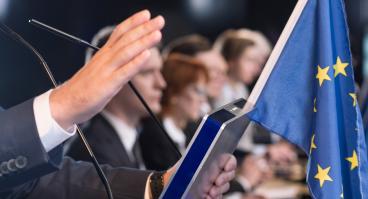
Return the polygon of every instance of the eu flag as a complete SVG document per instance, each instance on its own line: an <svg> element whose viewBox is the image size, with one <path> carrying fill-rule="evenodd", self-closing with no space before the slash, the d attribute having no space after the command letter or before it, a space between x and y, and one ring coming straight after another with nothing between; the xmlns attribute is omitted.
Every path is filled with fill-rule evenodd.
<svg viewBox="0 0 368 199"><path fill-rule="evenodd" d="M300 11L297 19L290 19L295 21L287 36L284 46L279 47L279 53L274 58L273 69L259 94L253 111L248 114L251 119L302 148L309 157L307 172L307 181L313 198L346 198L350 199L363 198L368 198L367 169L367 158L364 135L361 118L354 87L353 71L346 18L343 0L300 0L298 4Z"/></svg>

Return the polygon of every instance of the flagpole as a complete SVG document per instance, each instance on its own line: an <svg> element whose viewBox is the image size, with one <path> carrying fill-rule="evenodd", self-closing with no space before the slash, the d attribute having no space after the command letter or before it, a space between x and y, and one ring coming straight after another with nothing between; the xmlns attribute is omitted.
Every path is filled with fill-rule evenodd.
<svg viewBox="0 0 368 199"><path fill-rule="evenodd" d="M243 111L247 113L248 112L253 108L257 101L275 65L278 60L280 55L284 48L292 32L302 13L305 7L308 0L299 0L296 5L285 27L268 60L255 86L247 100L247 102L243 109Z"/></svg>

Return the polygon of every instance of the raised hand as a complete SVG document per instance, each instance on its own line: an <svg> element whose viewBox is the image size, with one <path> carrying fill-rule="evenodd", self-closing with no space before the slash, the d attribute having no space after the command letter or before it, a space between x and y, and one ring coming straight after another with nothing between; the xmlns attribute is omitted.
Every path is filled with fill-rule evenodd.
<svg viewBox="0 0 368 199"><path fill-rule="evenodd" d="M83 122L89 119L102 110L112 98L122 87L127 82L144 67L144 63L150 55L149 49L161 40L161 30L164 25L164 19L160 16L150 19L150 11L144 10L132 16L118 25L107 42L95 55L90 62L85 65L69 80L54 90L50 96L50 105L52 116L63 128L67 129L74 124Z"/></svg>

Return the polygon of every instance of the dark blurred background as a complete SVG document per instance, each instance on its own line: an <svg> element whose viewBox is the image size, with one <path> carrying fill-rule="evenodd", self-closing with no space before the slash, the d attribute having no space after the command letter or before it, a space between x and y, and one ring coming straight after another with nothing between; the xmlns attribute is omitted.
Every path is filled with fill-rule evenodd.
<svg viewBox="0 0 368 199"><path fill-rule="evenodd" d="M291 0L272 1L268 0L136 0L62 0L0 0L0 11L2 20L21 34L40 51L50 66L59 82L63 82L79 69L83 65L85 48L81 47L36 28L27 23L29 19L34 18L40 21L85 39L89 41L98 30L107 25L115 24L126 18L135 12L144 9L148 9L155 15L160 14L164 16L167 22L164 30L163 45L177 37L191 33L199 33L213 40L218 34L227 29L245 27L260 30L275 44L297 1ZM38 60L25 48L0 34L0 68L0 87L1 91L0 104L6 107L19 103L48 89L52 86ZM368 12L362 12L368 9L368 0L350 0L346 2L350 28L353 53L356 58L356 79L360 84L363 76L364 50L364 27L368 20Z"/></svg>

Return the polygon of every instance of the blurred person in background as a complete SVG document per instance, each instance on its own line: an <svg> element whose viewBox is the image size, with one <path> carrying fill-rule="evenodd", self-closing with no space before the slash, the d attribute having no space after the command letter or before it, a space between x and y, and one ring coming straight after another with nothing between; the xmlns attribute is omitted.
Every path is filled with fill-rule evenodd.
<svg viewBox="0 0 368 199"><path fill-rule="evenodd" d="M243 29L239 30L228 30L219 36L214 45L214 49L221 52L227 62L229 67L228 72L228 80L219 96L215 102L217 107L230 102L239 98L248 98L250 91L249 87L252 87L259 76L266 61L271 51L271 46L267 39L259 32ZM286 142L280 140L279 136L272 135L264 129L260 127L255 123L251 123L239 143L238 148L235 154L238 158L240 165L238 174L235 182L233 182L228 195L232 199L236 193L248 193L260 184L271 178L278 168L271 165L288 165L296 161L297 156L294 147ZM257 165L257 162L263 162L262 166ZM250 168L254 172L249 172Z"/></svg>
<svg viewBox="0 0 368 199"><path fill-rule="evenodd" d="M209 80L206 87L207 93L209 100L209 107L204 108L205 113L214 108L213 103L220 95L224 85L226 81L227 65L225 61L219 51L214 50L210 41L206 38L200 35L194 34L192 35L188 35L177 39L169 43L163 51L163 56L168 56L169 54L178 53L193 57L202 62L206 67L208 71L209 75Z"/></svg>
<svg viewBox="0 0 368 199"><path fill-rule="evenodd" d="M228 72L228 80L224 86L219 97L215 101L215 107L219 107L224 104L228 103L234 100L241 98L247 98L249 95L249 91L245 85L252 83L258 75L260 71L257 64L251 57L256 53L254 49L254 42L250 40L234 37L229 37L224 40L223 45L221 49L221 53L225 59L229 67Z"/></svg>
<svg viewBox="0 0 368 199"><path fill-rule="evenodd" d="M122 166L132 168L145 169L145 164L142 158L141 148L138 142L139 134L142 128L141 121L143 117L148 116L148 113L130 87L126 84L108 104L102 112L91 119L85 129L86 137L92 147L96 157L101 164L108 164L112 166ZM161 109L160 101L162 94L162 89L165 88L166 84L161 74L162 60L160 53L157 47L150 48L150 55L148 59L145 63L145 69L133 77L131 81L149 105L153 112L158 113ZM89 153L84 148L80 139L75 139L69 148L68 155L76 160L90 161ZM105 27L98 32L91 43L97 46L102 46L107 40L112 32L113 27ZM86 62L92 57L93 51L89 50L87 53Z"/></svg>
<svg viewBox="0 0 368 199"><path fill-rule="evenodd" d="M248 87L253 85L258 78L267 59L271 51L271 47L270 43L262 33L244 28L237 30L228 30L221 34L215 42L214 48L222 53L229 66L228 81L225 85L220 96L216 102L217 106L230 102L241 97L246 99L248 96L250 91ZM282 162L286 160L294 160L296 155L293 151L293 147L285 142L278 142L280 139L277 135L272 135L254 124L251 124L239 144L238 148L245 151L251 151L262 154L267 153L270 155L271 159L277 162ZM266 144L270 144L276 142L277 144L267 148L262 145L255 146L254 141Z"/></svg>
<svg viewBox="0 0 368 199"><path fill-rule="evenodd" d="M251 53L251 57L250 58L255 62L257 66L256 68L258 73L257 78L260 73L261 73L262 69L268 58L270 54L272 49L271 44L267 38L260 32L251 30L244 28L236 30L228 30L221 34L216 40L214 45L214 49L220 52L222 48L224 40L231 37L238 38L246 39L252 41L254 44L252 48L253 53ZM250 91L252 88L252 84L246 84L248 85ZM255 83L256 78L255 78L252 83Z"/></svg>
<svg viewBox="0 0 368 199"><path fill-rule="evenodd" d="M188 140L184 130L189 122L198 120L201 118L200 107L207 102L206 88L209 77L206 67L199 61L185 55L171 54L164 62L162 74L168 86L163 90L162 104L162 111L160 115L163 125L169 136L176 145L182 154L184 153ZM149 169L160 170L173 165L168 165L166 160L171 160L175 156L174 151L171 150L161 133L156 132L159 130L153 122L151 125L145 125L142 133L140 136L140 141L142 148L143 157Z"/></svg>
<svg viewBox="0 0 368 199"><path fill-rule="evenodd" d="M213 49L212 44L207 38L197 34L192 34L190 35L184 36L176 39L172 41L164 48L163 52L163 56L166 57L171 54L177 53L186 55L194 58L198 60L203 63L206 67L209 75L209 80L207 84L206 89L208 99L208 103L203 103L201 110L201 116L203 116L214 109L214 103L215 99L219 97L226 81L227 65L225 61L220 52ZM193 122L189 122L187 126L184 131L186 132L188 142L194 134L199 124L200 124L200 120Z"/></svg>

